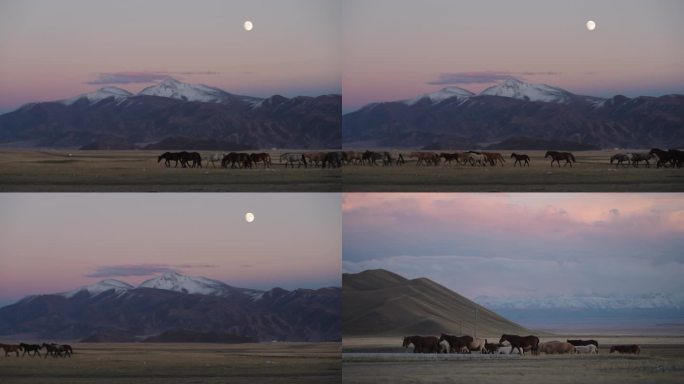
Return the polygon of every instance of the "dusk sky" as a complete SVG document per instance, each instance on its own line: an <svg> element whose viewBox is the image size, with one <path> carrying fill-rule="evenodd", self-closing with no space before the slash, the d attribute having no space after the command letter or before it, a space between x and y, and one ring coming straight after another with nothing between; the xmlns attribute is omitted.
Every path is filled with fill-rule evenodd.
<svg viewBox="0 0 684 384"><path fill-rule="evenodd" d="M340 93L340 3L336 0L201 0L195 1L173 0L123 0L115 1L93 0L1 0L0 5L0 113L14 109L28 102L64 99L105 86L117 86L135 93L167 76L189 83L200 83L221 88L232 93L266 97L276 94L287 96ZM253 21L254 29L247 33L242 27L245 20Z"/></svg>
<svg viewBox="0 0 684 384"><path fill-rule="evenodd" d="M684 2L677 0L644 1L640 0L519 0L515 1L493 0L344 0L342 9L343 93L343 110L348 113L370 102L408 99L449 86L456 86L477 92L511 77L534 83L543 83L563 88L578 94L606 97L622 94L630 97L642 95L660 96L664 94L684 93L684 52L682 48L684 32ZM585 26L588 20L595 20L597 28L589 32Z"/></svg>
<svg viewBox="0 0 684 384"><path fill-rule="evenodd" d="M550 297L569 295L635 295L657 293L681 295L684 290L684 197L680 194L576 194L471 194L467 193L447 194L364 194L343 194L343 272L354 273L369 269L383 268L410 278L427 277L471 299L481 296L505 298Z"/></svg>
<svg viewBox="0 0 684 384"><path fill-rule="evenodd" d="M206 276L237 287L268 289L278 286L288 289L340 286L341 240L340 194L243 193L213 194L119 194L88 193L84 194L0 194L0 306L9 304L27 295L68 291L109 277L136 285L165 271L174 270L193 276ZM254 222L246 223L244 214L251 211L255 216Z"/></svg>

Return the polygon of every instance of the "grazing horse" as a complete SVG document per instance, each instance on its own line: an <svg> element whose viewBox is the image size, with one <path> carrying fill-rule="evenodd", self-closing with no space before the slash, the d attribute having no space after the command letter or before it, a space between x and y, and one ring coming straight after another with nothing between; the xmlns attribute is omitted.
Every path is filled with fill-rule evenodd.
<svg viewBox="0 0 684 384"><path fill-rule="evenodd" d="M309 153L304 153L304 157L307 159L308 163L315 167L316 167L320 166L323 161L324 161L326 154L325 152L307 152Z"/></svg>
<svg viewBox="0 0 684 384"><path fill-rule="evenodd" d="M456 353L460 353L464 349L469 350L469 345L475 340L470 336L466 335L462 336L458 336L446 334L442 333L439 339L440 342L444 340L448 342L450 346L450 349L456 351Z"/></svg>
<svg viewBox="0 0 684 384"><path fill-rule="evenodd" d="M285 162L285 168L287 168L287 165L290 164L291 168L294 168L294 163L298 163L298 169L303 164L306 169L307 167L307 162L305 156L301 153L285 153L280 156L280 163Z"/></svg>
<svg viewBox="0 0 684 384"><path fill-rule="evenodd" d="M166 152L164 153L158 157L158 164L163 159L165 160L165 164L168 169L170 167L170 163L171 161L175 161L175 167L177 167L179 161L179 157L178 153Z"/></svg>
<svg viewBox="0 0 684 384"><path fill-rule="evenodd" d="M589 345L583 345L579 346L575 345L575 353L578 354L598 354L598 349L595 345L591 344Z"/></svg>
<svg viewBox="0 0 684 384"><path fill-rule="evenodd" d="M404 158L403 154L399 153L396 160L396 165L402 165L406 163L405 159Z"/></svg>
<svg viewBox="0 0 684 384"><path fill-rule="evenodd" d="M188 156L189 161L192 161L192 168L193 168L197 167L202 168L202 159L201 155L197 152L190 152Z"/></svg>
<svg viewBox="0 0 684 384"><path fill-rule="evenodd" d="M486 162L488 162L491 166L495 166L499 164L504 167L505 160L501 154L500 153L488 152L481 152L481 153L484 157Z"/></svg>
<svg viewBox="0 0 684 384"><path fill-rule="evenodd" d="M342 163L342 154L339 152L327 152L324 157L322 163L322 168L337 168L341 167Z"/></svg>
<svg viewBox="0 0 684 384"><path fill-rule="evenodd" d="M39 351L43 347L37 344L32 344L20 343L20 346L23 351L22 356L24 356L27 352L31 357L35 357L36 355L41 356ZM32 356L30 352L34 352Z"/></svg>
<svg viewBox="0 0 684 384"><path fill-rule="evenodd" d="M271 158L269 154L267 153L252 153L251 155L250 153L250 158L251 162L258 166L258 163L261 162L264 164L264 168L270 168L271 166Z"/></svg>
<svg viewBox="0 0 684 384"><path fill-rule="evenodd" d="M638 355L640 352L640 347L637 345L615 345L610 347L610 353L617 352L621 354L633 354Z"/></svg>
<svg viewBox="0 0 684 384"><path fill-rule="evenodd" d="M368 163L369 166L373 166L378 165L376 161L382 161L383 159L383 154L377 152L366 150L362 155L361 163L363 164Z"/></svg>
<svg viewBox="0 0 684 384"><path fill-rule="evenodd" d="M61 345L53 343L48 344L44 342L41 347L46 348L46 352L45 359L51 354L53 358L60 357L70 357L73 351L70 345Z"/></svg>
<svg viewBox="0 0 684 384"><path fill-rule="evenodd" d="M612 166L613 162L617 162L616 167L616 168L624 162L628 163L627 164L623 166L628 167L631 163L630 157L628 155L621 153L619 153L614 155L610 158L610 163Z"/></svg>
<svg viewBox="0 0 684 384"><path fill-rule="evenodd" d="M648 153L650 157L654 156L658 159L656 165L657 168L664 167L666 167L667 164L672 162L671 154L667 151L657 148L652 148Z"/></svg>
<svg viewBox="0 0 684 384"><path fill-rule="evenodd" d="M407 349L412 343L414 346L414 353L435 353L439 351L439 344L440 340L434 336L414 336L405 336L403 342L402 346Z"/></svg>
<svg viewBox="0 0 684 384"><path fill-rule="evenodd" d="M573 154L569 152L546 151L545 158L552 157L551 166L553 166L553 162L557 162L560 168L560 160L564 160L567 162L563 166L570 164L571 168L573 162L577 162Z"/></svg>
<svg viewBox="0 0 684 384"><path fill-rule="evenodd" d="M514 349L518 349L519 353L524 355L524 350L528 348L534 353L538 351L539 343L539 338L533 335L525 336L503 334L499 340L499 344L503 343L504 341L508 341L511 345L511 353Z"/></svg>
<svg viewBox="0 0 684 384"><path fill-rule="evenodd" d="M580 346L593 345L597 348L599 347L598 343L596 340L590 339L592 340L571 339L567 339L566 341L571 344L575 346Z"/></svg>
<svg viewBox="0 0 684 384"><path fill-rule="evenodd" d="M539 352L549 354L556 354L575 353L575 347L571 344L566 342L554 341L548 341L550 342L541 343L539 346Z"/></svg>
<svg viewBox="0 0 684 384"><path fill-rule="evenodd" d="M21 346L19 345L4 344L0 344L0 348L4 350L5 353L5 357L9 356L9 353L14 352L16 355L16 357L19 357L19 353L21 350Z"/></svg>
<svg viewBox="0 0 684 384"><path fill-rule="evenodd" d="M647 153L632 153L631 156L631 161L634 167L638 167L640 162L645 162L647 168L650 167L649 158L650 160L653 156Z"/></svg>
<svg viewBox="0 0 684 384"><path fill-rule="evenodd" d="M529 167L530 165L530 157L526 154L520 154L512 153L510 157L515 158L514 167L519 163L521 167L525 165Z"/></svg>

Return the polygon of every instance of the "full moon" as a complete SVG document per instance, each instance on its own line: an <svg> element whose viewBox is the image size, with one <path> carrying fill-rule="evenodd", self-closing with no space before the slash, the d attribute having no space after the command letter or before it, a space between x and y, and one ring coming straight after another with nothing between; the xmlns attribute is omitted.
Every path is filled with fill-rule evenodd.
<svg viewBox="0 0 684 384"><path fill-rule="evenodd" d="M255 217L253 213L249 212L245 214L245 220L249 223L253 222L255 219Z"/></svg>
<svg viewBox="0 0 684 384"><path fill-rule="evenodd" d="M245 21L243 25L244 29L247 31L251 31L253 28L253 23L250 21Z"/></svg>
<svg viewBox="0 0 684 384"><path fill-rule="evenodd" d="M596 23L592 20L588 20L586 24L586 28L590 31L593 31L596 27Z"/></svg>

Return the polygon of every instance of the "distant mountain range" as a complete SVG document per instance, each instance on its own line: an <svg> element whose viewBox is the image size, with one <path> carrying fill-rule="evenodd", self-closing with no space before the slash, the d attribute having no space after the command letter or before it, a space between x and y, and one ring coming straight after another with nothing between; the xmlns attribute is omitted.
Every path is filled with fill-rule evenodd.
<svg viewBox="0 0 684 384"><path fill-rule="evenodd" d="M342 328L344 336L396 336L414 334L466 333L471 335L475 333L475 318L477 309L477 334L490 336L504 333L529 334L529 330L426 278L421 278L410 280L388 271L380 269L366 271L355 274L343 274L343 299Z"/></svg>
<svg viewBox="0 0 684 384"><path fill-rule="evenodd" d="M136 287L121 281L109 279L64 293L28 296L14 304L0 308L0 335L19 334L32 334L39 338L70 339L84 339L88 341L129 341L150 339L150 341L205 341L214 336L223 340L248 341L332 341L341 339L340 326L341 288L299 289L290 291L277 287L267 291L234 287L219 281L201 277L193 277L173 272L169 272L144 282Z"/></svg>
<svg viewBox="0 0 684 384"><path fill-rule="evenodd" d="M0 145L15 146L85 147L85 149L131 149L162 142L172 142L179 149L197 149L208 142L221 142L230 149L259 148L340 148L341 95L324 95L316 97L300 96L289 98L278 95L264 98L232 94L217 88L196 84L188 84L169 78L156 85L143 89L137 95L116 87L105 87L93 92L58 101L29 103L12 112L0 115Z"/></svg>
<svg viewBox="0 0 684 384"><path fill-rule="evenodd" d="M684 95L667 95L659 97L642 96L633 98L618 95L608 99L590 96L577 95L563 89L543 84L530 84L514 79L509 79L478 94L456 87L448 87L434 93L424 94L408 100L373 103L344 115L342 124L343 142L346 147L399 147L412 148L436 146L455 149L479 147L483 148L514 138L536 146L536 141L566 142L575 145L605 148L643 148L658 147L671 148L684 146Z"/></svg>
<svg viewBox="0 0 684 384"><path fill-rule="evenodd" d="M677 295L653 293L654 294L630 295L608 296L592 295L594 296L567 296L545 297L501 298L482 296L475 298L478 303L493 309L567 309L590 310L612 310L635 309L678 309L684 311L684 295Z"/></svg>

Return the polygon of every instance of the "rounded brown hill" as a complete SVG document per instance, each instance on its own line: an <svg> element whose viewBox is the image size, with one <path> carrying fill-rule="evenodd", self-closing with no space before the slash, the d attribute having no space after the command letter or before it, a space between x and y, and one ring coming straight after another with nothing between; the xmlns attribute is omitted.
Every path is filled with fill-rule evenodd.
<svg viewBox="0 0 684 384"><path fill-rule="evenodd" d="M469 333L475 334L475 313L477 308L477 335L499 335L503 333L530 334L529 330L426 278L408 279L383 269L365 271L355 274L343 274L343 302L342 329L343 337L356 336L397 336L411 334Z"/></svg>

